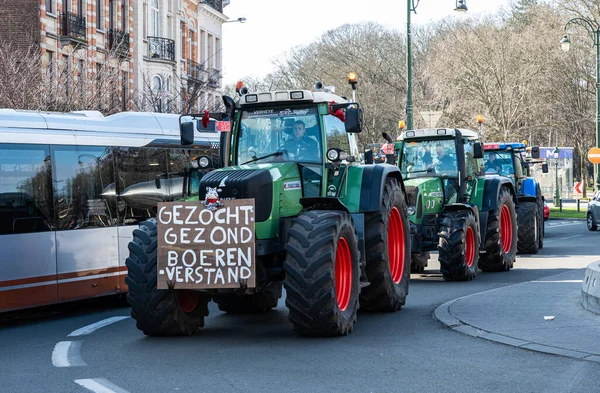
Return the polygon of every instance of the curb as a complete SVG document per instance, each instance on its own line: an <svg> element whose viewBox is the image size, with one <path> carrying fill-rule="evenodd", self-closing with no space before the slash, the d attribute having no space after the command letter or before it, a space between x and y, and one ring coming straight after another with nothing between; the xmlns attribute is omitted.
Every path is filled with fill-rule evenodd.
<svg viewBox="0 0 600 393"><path fill-rule="evenodd" d="M600 261L595 261L587 266L581 290L582 304L588 311L600 314Z"/></svg>
<svg viewBox="0 0 600 393"><path fill-rule="evenodd" d="M434 317L443 324L454 331L474 337L531 351L549 354L576 359L600 363L600 356L593 354L545 345L487 331L478 328L463 322L450 313L450 307L455 303L462 299L478 294L472 294L449 301L434 309ZM596 288L600 289L600 276Z"/></svg>

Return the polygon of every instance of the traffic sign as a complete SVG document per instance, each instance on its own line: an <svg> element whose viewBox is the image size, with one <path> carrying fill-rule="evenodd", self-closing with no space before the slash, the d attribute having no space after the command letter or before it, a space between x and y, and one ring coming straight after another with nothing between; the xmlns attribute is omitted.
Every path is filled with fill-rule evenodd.
<svg viewBox="0 0 600 393"><path fill-rule="evenodd" d="M422 117L426 123L428 128L432 128L436 127L438 122L440 118L443 113L443 111L420 111L420 113Z"/></svg>
<svg viewBox="0 0 600 393"><path fill-rule="evenodd" d="M594 147L590 149L588 153L588 160L593 164L600 164L600 148L596 147Z"/></svg>
<svg viewBox="0 0 600 393"><path fill-rule="evenodd" d="M573 189L574 189L574 192L578 194L582 194L582 182L576 182Z"/></svg>
<svg viewBox="0 0 600 393"><path fill-rule="evenodd" d="M229 121L217 121L216 124L216 128L218 132L230 132L230 128L231 124Z"/></svg>

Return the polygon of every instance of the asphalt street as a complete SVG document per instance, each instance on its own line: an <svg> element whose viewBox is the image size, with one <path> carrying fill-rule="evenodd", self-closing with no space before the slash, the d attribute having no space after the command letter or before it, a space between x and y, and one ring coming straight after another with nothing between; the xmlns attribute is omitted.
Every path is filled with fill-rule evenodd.
<svg viewBox="0 0 600 393"><path fill-rule="evenodd" d="M517 348L465 335L448 328L433 317L434 310L443 303L463 296L570 272L583 274L586 265L600 258L600 232L588 232L584 221L551 221L547 222L544 248L536 255L518 256L514 270L502 273L481 273L471 282L443 282L434 254L425 273L412 276L407 304L400 312L387 314L360 313L354 332L347 337L314 339L296 336L288 321L283 298L274 312L256 316L233 316L222 313L212 303L211 312L201 333L191 337L149 339L137 330L126 306L114 304L114 300L87 302L0 316L0 392L355 392L597 392L600 378L600 363L579 360ZM91 325L115 316L126 317L106 326Z"/></svg>

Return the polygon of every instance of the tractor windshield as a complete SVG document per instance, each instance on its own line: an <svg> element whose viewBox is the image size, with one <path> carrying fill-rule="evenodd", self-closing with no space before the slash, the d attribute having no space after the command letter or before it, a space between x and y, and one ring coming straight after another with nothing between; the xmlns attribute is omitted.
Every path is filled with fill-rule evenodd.
<svg viewBox="0 0 600 393"><path fill-rule="evenodd" d="M495 150L496 151L485 151L484 156L484 162L485 160L484 168L487 175L493 174L494 175L496 174L506 176L512 176L515 172L513 164L512 152Z"/></svg>
<svg viewBox="0 0 600 393"><path fill-rule="evenodd" d="M406 141L403 145L400 170L405 178L412 178L421 176L444 175L451 177L456 177L458 172L457 163L455 141L454 139L448 139L442 140L438 139L436 140L416 140Z"/></svg>
<svg viewBox="0 0 600 393"><path fill-rule="evenodd" d="M240 124L236 142L236 156L238 164L253 162L259 163L289 161L313 163L321 162L321 134L317 106L308 106L281 107L246 110L242 112Z"/></svg>

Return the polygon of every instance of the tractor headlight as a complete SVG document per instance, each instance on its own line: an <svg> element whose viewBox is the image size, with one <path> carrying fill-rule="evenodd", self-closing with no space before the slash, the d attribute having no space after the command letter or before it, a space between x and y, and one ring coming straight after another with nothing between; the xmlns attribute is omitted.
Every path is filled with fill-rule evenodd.
<svg viewBox="0 0 600 393"><path fill-rule="evenodd" d="M411 216L415 214L415 208L411 206L409 206L407 212L409 216Z"/></svg>
<svg viewBox="0 0 600 393"><path fill-rule="evenodd" d="M345 160L348 157L347 152L337 148L332 148L327 151L327 158L331 161L333 162Z"/></svg>
<svg viewBox="0 0 600 393"><path fill-rule="evenodd" d="M198 159L198 161L199 167L205 169L209 166L210 162L208 158L204 156L203 156Z"/></svg>

